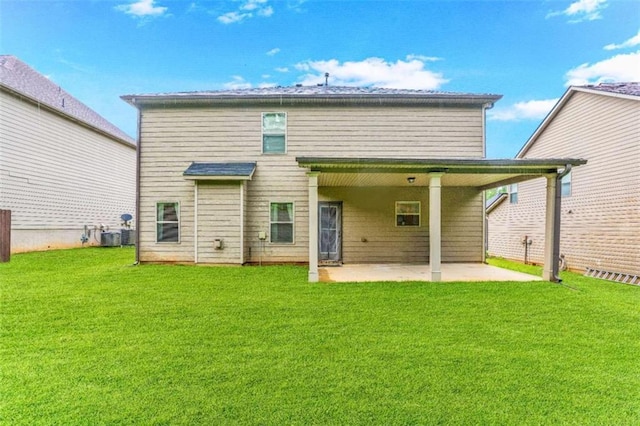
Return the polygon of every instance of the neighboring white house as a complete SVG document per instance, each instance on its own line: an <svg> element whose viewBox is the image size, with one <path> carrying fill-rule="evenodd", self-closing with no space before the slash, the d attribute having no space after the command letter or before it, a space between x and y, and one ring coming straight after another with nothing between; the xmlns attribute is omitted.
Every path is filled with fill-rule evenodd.
<svg viewBox="0 0 640 426"><path fill-rule="evenodd" d="M482 262L484 258L484 215L483 190L512 181L544 176L554 182L559 169L585 161L572 159L485 160L485 110L501 97L496 95L347 87L330 87L325 85L220 91L122 96L140 111L139 143L138 260L142 262L173 262L223 264L282 262L309 264L309 280L318 280L318 263L430 263L430 280L441 280L440 262Z"/></svg>
<svg viewBox="0 0 640 426"><path fill-rule="evenodd" d="M562 181L561 238L560 251L569 269L584 272L587 268L623 277L627 274L640 276L640 83L610 83L606 84L570 87L517 155L517 159L542 157L577 156L587 158L589 163L570 172ZM535 263L542 263L545 239L544 226L544 204L540 204L540 197L544 195L544 182L530 181L510 186L509 195L498 205L494 205L488 214L489 246L490 255L523 261L526 247L529 260Z"/></svg>
<svg viewBox="0 0 640 426"><path fill-rule="evenodd" d="M122 213L135 214L136 146L134 140L51 81L31 68L14 56L2 55L0 59L0 210L11 210L11 253L77 246L99 243L99 227L120 229ZM86 243L81 242L82 236L89 237Z"/></svg>

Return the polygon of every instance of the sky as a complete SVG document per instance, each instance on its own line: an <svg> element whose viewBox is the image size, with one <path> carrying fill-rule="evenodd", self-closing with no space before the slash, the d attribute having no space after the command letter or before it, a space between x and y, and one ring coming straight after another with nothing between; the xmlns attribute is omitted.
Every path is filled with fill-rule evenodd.
<svg viewBox="0 0 640 426"><path fill-rule="evenodd" d="M569 86L621 81L640 81L640 2L633 0L510 0L358 1L294 0L179 1L175 0L0 0L0 54L13 54L135 138L137 131L137 111L119 98L126 94L158 93L323 83L325 71L330 74L329 85L340 85L499 94L504 96L487 114L487 158L513 158Z"/></svg>

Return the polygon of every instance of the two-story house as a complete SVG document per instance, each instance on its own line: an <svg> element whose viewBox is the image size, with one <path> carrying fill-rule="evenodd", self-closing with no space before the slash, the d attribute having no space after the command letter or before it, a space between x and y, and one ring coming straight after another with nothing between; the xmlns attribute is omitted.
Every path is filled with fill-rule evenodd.
<svg viewBox="0 0 640 426"><path fill-rule="evenodd" d="M430 263L430 280L441 280L440 262L482 262L484 258L484 217L483 190L500 184L546 176L555 189L555 177L567 164L580 165L584 160L568 159L486 160L485 155L485 110L501 97L497 95L368 88L330 87L325 85L123 96L124 100L139 109L138 190L138 261L222 264L268 263L309 263L309 280L317 281L319 263Z"/></svg>
<svg viewBox="0 0 640 426"><path fill-rule="evenodd" d="M2 248L9 246L12 253L100 244L100 228L115 230L121 227L123 214L135 214L136 173L136 144L132 138L45 76L14 56L0 54L0 209L11 212L10 233L2 240Z"/></svg>
<svg viewBox="0 0 640 426"><path fill-rule="evenodd" d="M568 269L623 281L640 283L640 128L640 83L627 82L570 87L518 153L516 159L536 158L547 156L583 156L589 159L589 164L572 171L562 180L562 230L561 253ZM540 264L543 260L545 238L544 207L538 202L545 189L538 180L509 186L510 196L493 208L489 217L489 254L524 261L525 250L529 261Z"/></svg>

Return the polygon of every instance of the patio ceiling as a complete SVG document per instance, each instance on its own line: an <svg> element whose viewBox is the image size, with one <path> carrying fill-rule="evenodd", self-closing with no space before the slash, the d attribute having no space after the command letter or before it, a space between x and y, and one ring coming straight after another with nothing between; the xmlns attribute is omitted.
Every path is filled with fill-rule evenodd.
<svg viewBox="0 0 640 426"><path fill-rule="evenodd" d="M442 186L454 186L476 187L480 189L486 189L511 183L515 183L557 173L568 165L576 165L585 164L587 160L566 158L556 159L518 159L498 160L476 159L406 159L384 158L335 158L297 157L297 161L300 167L305 167L315 172L320 172L318 179L318 186L362 187L367 186L429 186L429 173L442 172ZM409 182L409 178L414 178L413 184Z"/></svg>

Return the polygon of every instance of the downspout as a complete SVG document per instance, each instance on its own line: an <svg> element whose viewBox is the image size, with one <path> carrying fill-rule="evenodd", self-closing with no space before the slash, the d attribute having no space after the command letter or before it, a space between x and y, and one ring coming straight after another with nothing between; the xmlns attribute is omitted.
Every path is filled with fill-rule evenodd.
<svg viewBox="0 0 640 426"><path fill-rule="evenodd" d="M571 164L567 164L564 170L556 176L555 201L554 224L554 237L552 255L552 269L551 269L554 282L561 282L562 280L559 276L560 243L561 213L561 186L562 188L561 182L564 177L570 172L572 167Z"/></svg>
<svg viewBox="0 0 640 426"><path fill-rule="evenodd" d="M136 198L135 202L136 204L135 227L136 242L135 247L135 263L136 265L140 263L140 210L141 199L140 192L141 182L140 184L141 176L141 118L142 112L140 108L138 108L137 131L136 163ZM135 105L135 97L132 101Z"/></svg>
<svg viewBox="0 0 640 426"><path fill-rule="evenodd" d="M489 102L482 105L482 158L486 158L486 111L491 109L494 107L494 103L490 102Z"/></svg>
<svg viewBox="0 0 640 426"><path fill-rule="evenodd" d="M482 190L482 224L483 228L482 230L483 238L482 253L481 260L482 258L482 263L486 263L486 259L488 248L488 226L486 212L486 191ZM486 158L486 111L494 107L494 103L489 102L482 105L482 159Z"/></svg>

